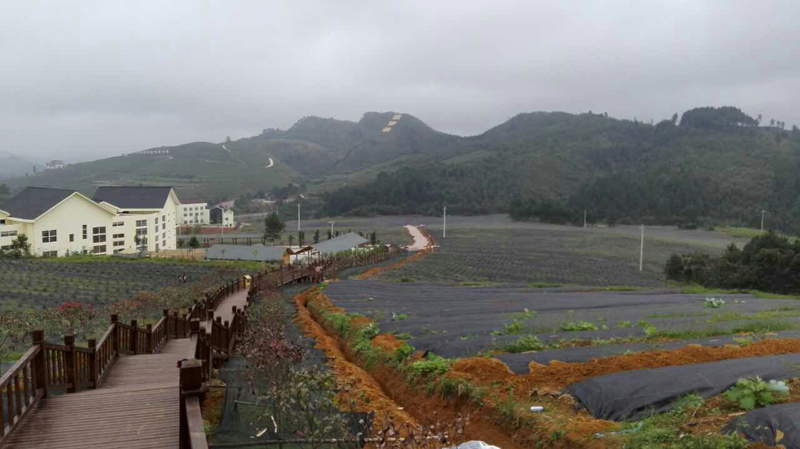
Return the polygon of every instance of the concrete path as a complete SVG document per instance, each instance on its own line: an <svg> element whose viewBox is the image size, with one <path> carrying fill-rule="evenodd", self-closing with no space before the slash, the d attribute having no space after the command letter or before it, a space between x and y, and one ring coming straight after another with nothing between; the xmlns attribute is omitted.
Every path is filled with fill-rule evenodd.
<svg viewBox="0 0 800 449"><path fill-rule="evenodd" d="M408 246L408 250L413 251L420 251L426 249L430 244L429 239L421 232L417 226L410 225L406 225L405 227L411 235L413 239L412 245Z"/></svg>

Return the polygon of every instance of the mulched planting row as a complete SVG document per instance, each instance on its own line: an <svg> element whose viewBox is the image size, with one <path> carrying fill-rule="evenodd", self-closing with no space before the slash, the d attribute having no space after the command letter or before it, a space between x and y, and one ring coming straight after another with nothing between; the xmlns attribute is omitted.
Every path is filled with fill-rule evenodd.
<svg viewBox="0 0 800 449"><path fill-rule="evenodd" d="M671 409L680 398L690 394L696 394L706 398L718 395L730 388L741 378L760 376L763 380L788 379L797 376L798 369L793 365L800 363L800 353L776 356L756 357L645 370L624 371L608 375L594 377L569 386L565 391L574 397L597 418L615 420L639 419Z"/></svg>
<svg viewBox="0 0 800 449"><path fill-rule="evenodd" d="M757 312L783 309L786 314L800 314L800 302L788 299L761 299L748 295L725 295L726 304L721 309L709 309L705 303L705 295L670 294L662 292L560 292L518 287L460 287L423 283L392 283L377 281L345 281L331 283L324 292L336 305L351 313L360 313L374 320L383 332L392 332L409 340L410 344L418 349L429 350L446 357L469 357L484 351L496 351L524 336L535 335L542 343L575 340L604 340L615 338L644 337L646 326L654 326L659 331L704 330L712 327L722 330L738 328L759 321L751 319L721 320L727 316L750 317ZM545 364L551 360L574 361L587 360L595 356L609 355L609 351L638 351L652 346L633 345L628 347L618 346L612 349L584 349L571 356L572 349L561 351L546 351L502 357L506 360L514 360L514 372L522 372L518 367L532 361ZM597 330L563 331L562 327L579 322L590 322ZM779 321L800 325L800 317L790 316ZM513 326L515 319L520 327L514 334L507 335L507 326Z"/></svg>

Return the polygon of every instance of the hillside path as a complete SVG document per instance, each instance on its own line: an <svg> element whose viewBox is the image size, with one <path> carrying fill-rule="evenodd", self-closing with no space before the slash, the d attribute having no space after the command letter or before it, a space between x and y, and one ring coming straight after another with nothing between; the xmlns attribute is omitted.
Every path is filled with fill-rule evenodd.
<svg viewBox="0 0 800 449"><path fill-rule="evenodd" d="M408 251L420 251L426 249L430 244L429 239L421 232L417 226L410 225L406 225L405 227L407 231L412 235L413 241L412 245L408 246Z"/></svg>

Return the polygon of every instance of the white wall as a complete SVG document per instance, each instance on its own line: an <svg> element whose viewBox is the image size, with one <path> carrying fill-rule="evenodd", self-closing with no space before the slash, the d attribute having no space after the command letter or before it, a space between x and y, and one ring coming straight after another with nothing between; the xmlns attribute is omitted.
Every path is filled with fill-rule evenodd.
<svg viewBox="0 0 800 449"><path fill-rule="evenodd" d="M22 234L29 235L31 232L31 225L23 223L16 223L11 220L7 220L7 224L0 225L0 247L9 246L12 244L13 240L17 238L18 235ZM16 235L10 235L3 237L2 234L5 233L10 233L12 232L16 232ZM0 217L1 220L5 218Z"/></svg>
<svg viewBox="0 0 800 449"><path fill-rule="evenodd" d="M210 224L210 211L207 206L207 203L189 203L185 204L181 204L178 208L178 214L177 216L178 224L183 225L206 225Z"/></svg>
<svg viewBox="0 0 800 449"><path fill-rule="evenodd" d="M56 207L38 219L31 227L29 238L32 253L39 256L48 251L57 251L57 256L62 256L68 252L86 252L92 254L94 246L105 247L105 251L96 254L112 254L110 233L113 215L89 201L77 195L73 195ZM101 228L105 227L106 234L105 242L94 243L93 228ZM43 242L42 231L56 230L56 242ZM83 237L83 225L87 228L86 238Z"/></svg>

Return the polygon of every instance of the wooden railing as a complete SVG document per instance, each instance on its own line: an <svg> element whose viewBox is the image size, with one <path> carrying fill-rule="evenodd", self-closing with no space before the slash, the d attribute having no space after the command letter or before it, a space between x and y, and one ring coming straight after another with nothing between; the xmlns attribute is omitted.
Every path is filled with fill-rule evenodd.
<svg viewBox="0 0 800 449"><path fill-rule="evenodd" d="M168 338L185 338L189 333L189 326L186 319L170 314L165 309L163 318L154 326L149 325L144 329L140 328L134 320L128 325L119 322L116 315L111 315L111 324L99 340L88 340L86 347L76 346L74 334L65 336L63 344L46 341L43 330L36 330L31 333L33 345L0 379L0 402L7 405L5 412L0 406L0 445L10 435L25 414L51 391L57 390L72 393L85 389L94 389L100 386L117 358L121 355L150 354L158 352Z"/></svg>
<svg viewBox="0 0 800 449"><path fill-rule="evenodd" d="M44 331L38 330L32 332L33 345L0 379L0 404L6 404L5 409L0 406L0 445L18 425L21 419L40 401L47 397L50 390L62 390L69 393L100 386L117 359L122 355L153 354L159 352L169 339L190 337L192 347L180 364L180 422L181 448L207 449L200 408L201 399L211 375L215 354L219 358L229 355L246 329L250 299L267 289L273 289L296 282L319 282L339 269L379 262L393 256L398 251L394 249L380 253L332 259L321 259L310 265L297 267L283 266L226 284L193 305L187 314L165 310L161 319L154 325L147 324L143 329L134 319L130 324L121 323L117 315L112 315L110 325L99 340L88 340L87 347L76 346L74 335L64 336L64 345L45 341ZM247 288L247 300L243 309L233 308L230 323L213 315L224 299Z"/></svg>

